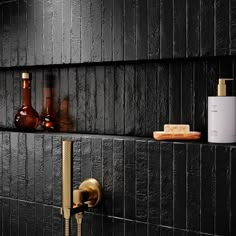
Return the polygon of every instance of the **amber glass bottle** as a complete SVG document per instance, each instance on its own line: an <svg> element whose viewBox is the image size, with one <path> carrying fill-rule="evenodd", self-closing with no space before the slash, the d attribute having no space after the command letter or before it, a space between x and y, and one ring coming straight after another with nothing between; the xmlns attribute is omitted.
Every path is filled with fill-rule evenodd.
<svg viewBox="0 0 236 236"><path fill-rule="evenodd" d="M34 110L31 104L31 77L29 73L22 73L22 92L23 98L22 96L23 102L22 107L20 108L15 117L15 126L19 129L25 131L33 131L37 128L39 121L39 117L38 113Z"/></svg>
<svg viewBox="0 0 236 236"><path fill-rule="evenodd" d="M44 131L55 131L56 127L56 118L55 113L53 107L53 78L49 76L46 77L45 86L43 90L44 96L44 102L43 109L41 115L41 125Z"/></svg>

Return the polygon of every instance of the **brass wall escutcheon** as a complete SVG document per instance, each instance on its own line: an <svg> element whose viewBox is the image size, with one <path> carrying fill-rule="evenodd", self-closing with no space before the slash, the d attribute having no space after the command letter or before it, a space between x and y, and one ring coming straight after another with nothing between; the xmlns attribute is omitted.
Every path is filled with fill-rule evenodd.
<svg viewBox="0 0 236 236"><path fill-rule="evenodd" d="M102 190L101 186L97 180L93 178L88 178L81 183L78 189L74 189L73 192L73 203L78 206L79 205L83 204L87 204L89 208L90 207L94 207L100 203L102 198Z"/></svg>

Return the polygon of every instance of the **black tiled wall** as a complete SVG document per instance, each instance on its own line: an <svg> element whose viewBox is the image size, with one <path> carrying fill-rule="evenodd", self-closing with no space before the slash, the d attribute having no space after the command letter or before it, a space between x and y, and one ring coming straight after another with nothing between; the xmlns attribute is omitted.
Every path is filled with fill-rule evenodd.
<svg viewBox="0 0 236 236"><path fill-rule="evenodd" d="M207 1L201 0L112 0L60 0L56 1L50 0L34 0L26 1L16 0L0 5L0 66L7 67L11 66L42 65L70 63L116 61L121 61L150 59L177 58L208 56L234 55L236 50L236 11L234 0L211 0Z"/></svg>
<svg viewBox="0 0 236 236"><path fill-rule="evenodd" d="M118 136L80 135L50 135L7 132L0 132L0 229L4 236L13 235L15 231L22 235L63 235L63 221L59 213L61 202L61 141L65 139L74 139L74 186L78 186L82 180L88 177L95 177L101 182L104 192L103 204L98 209L92 209L85 213L83 228L83 235L151 235L205 235L235 235L236 231L234 226L236 211L234 202L235 196L236 146L173 142L156 142L152 140ZM75 221L73 221L72 235L76 235Z"/></svg>
<svg viewBox="0 0 236 236"><path fill-rule="evenodd" d="M191 125L191 130L195 130L203 132L203 139L206 140L207 124L207 96L216 95L217 89L217 81L219 77L234 77L235 62L233 58L205 59L198 60L191 60L187 62L183 60L177 61L132 63L128 64L116 63L112 65L101 65L46 67L37 68L31 67L27 69L33 73L32 92L32 102L34 107L39 113L42 111L43 99L43 86L46 75L52 75L55 79L54 102L55 113L59 111L61 101L65 97L69 97L70 107L69 112L73 122L73 127L72 131L84 133L130 135L151 137L154 130L163 130L164 123L186 123ZM0 70L0 113L2 114L0 118L0 126L3 128L14 128L14 117L21 104L21 84L20 73L24 69ZM233 91L228 91L230 95ZM229 83L229 88L232 88Z"/></svg>

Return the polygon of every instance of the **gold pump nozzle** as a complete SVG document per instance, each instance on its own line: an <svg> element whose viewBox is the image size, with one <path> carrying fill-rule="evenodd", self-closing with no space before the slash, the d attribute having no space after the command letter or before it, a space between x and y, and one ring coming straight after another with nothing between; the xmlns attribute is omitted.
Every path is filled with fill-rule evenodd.
<svg viewBox="0 0 236 236"><path fill-rule="evenodd" d="M226 85L225 81L229 80L233 80L233 78L219 78L218 89L218 94L216 95L221 96L226 96Z"/></svg>

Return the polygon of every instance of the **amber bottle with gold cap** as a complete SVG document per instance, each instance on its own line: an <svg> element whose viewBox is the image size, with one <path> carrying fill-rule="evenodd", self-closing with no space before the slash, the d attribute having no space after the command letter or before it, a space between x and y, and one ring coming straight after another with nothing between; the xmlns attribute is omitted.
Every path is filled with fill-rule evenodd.
<svg viewBox="0 0 236 236"><path fill-rule="evenodd" d="M31 75L32 74L24 72L26 73L22 73L22 99L23 103L22 106L17 113L15 117L15 126L19 129L25 131L33 131L37 128L39 121L39 116L35 109L32 107L31 100Z"/></svg>

